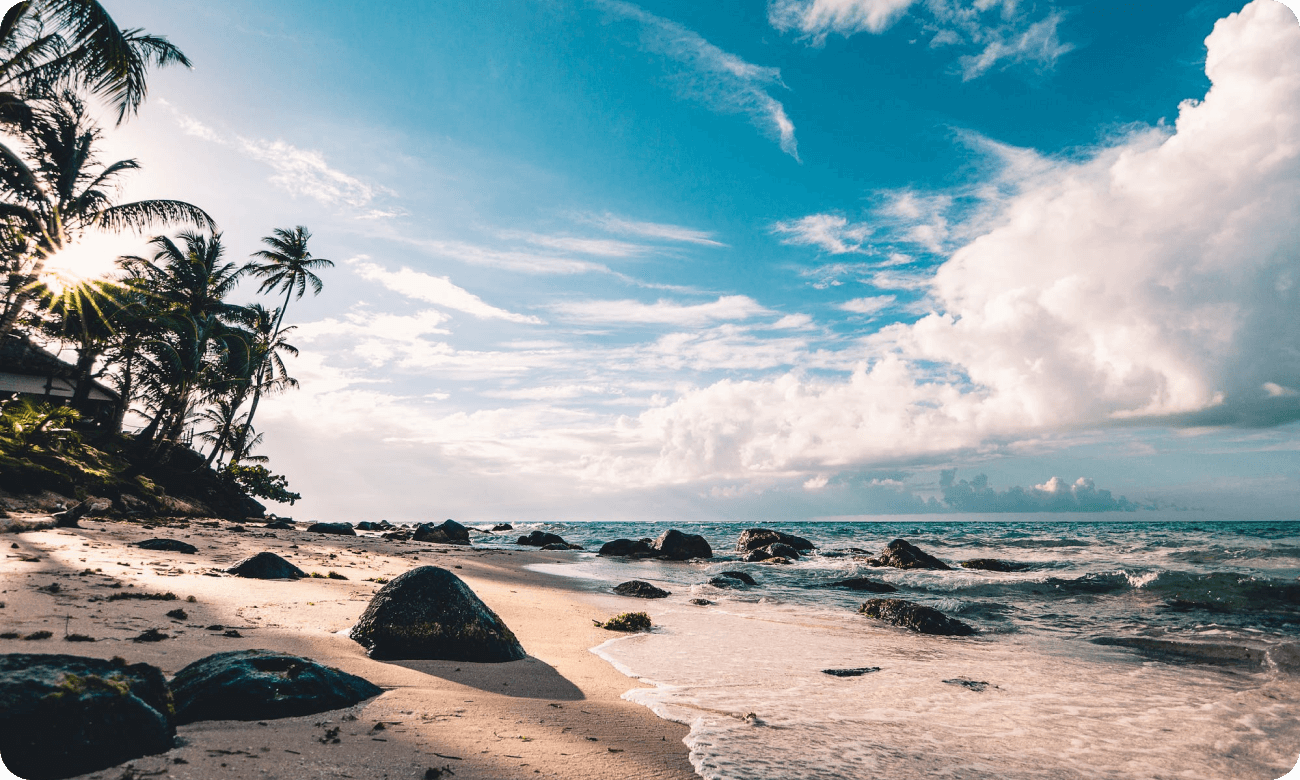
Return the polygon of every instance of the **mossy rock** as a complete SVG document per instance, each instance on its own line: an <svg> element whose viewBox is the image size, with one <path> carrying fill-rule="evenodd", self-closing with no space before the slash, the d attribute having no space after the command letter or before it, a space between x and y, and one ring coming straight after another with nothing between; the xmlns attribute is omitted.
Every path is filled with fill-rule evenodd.
<svg viewBox="0 0 1300 780"><path fill-rule="evenodd" d="M622 613L601 623L597 622L597 626L608 630L626 632L648 631L652 625L649 615L643 611L633 613Z"/></svg>

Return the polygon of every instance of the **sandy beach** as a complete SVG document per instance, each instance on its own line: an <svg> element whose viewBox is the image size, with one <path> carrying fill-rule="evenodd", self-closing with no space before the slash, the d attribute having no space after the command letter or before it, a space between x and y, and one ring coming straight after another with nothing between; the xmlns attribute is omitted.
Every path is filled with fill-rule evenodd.
<svg viewBox="0 0 1300 780"><path fill-rule="evenodd" d="M385 689L383 694L354 707L313 716L271 720L201 722L179 727L177 747L165 753L86 775L97 780L151 776L183 779L304 777L413 778L453 776L458 780L545 777L578 778L695 778L682 740L688 730L619 697L638 685L588 650L616 635L592 624L637 603L583 591L569 580L526 570L527 564L565 561L565 553L510 552L380 539L376 534L349 537L236 525L222 521L177 521L169 526L90 520L75 529L53 529L2 535L5 557L0 565L0 631L27 636L45 630L54 635L44 640L0 639L0 653L64 653L154 664L169 676L195 660L220 651L262 648L297 654L365 678ZM391 578L419 565L439 565L462 577L516 634L529 656L523 661L496 664L432 661L375 662L345 634L381 585L373 579ZM238 560L267 549L320 578L272 581L241 579L222 572ZM129 545L155 536L179 539L200 548L192 555L146 551ZM176 594L177 600L107 599L111 594L125 593ZM132 641L150 628L168 636L157 643ZM66 641L75 633L95 638L94 642ZM184 620L165 616L180 606Z"/></svg>

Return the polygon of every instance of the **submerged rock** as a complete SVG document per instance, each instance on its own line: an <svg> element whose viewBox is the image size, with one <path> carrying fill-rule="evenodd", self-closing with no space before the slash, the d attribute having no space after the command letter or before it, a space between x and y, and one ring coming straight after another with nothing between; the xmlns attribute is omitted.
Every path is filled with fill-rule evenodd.
<svg viewBox="0 0 1300 780"><path fill-rule="evenodd" d="M466 545L470 544L468 529L453 520L449 519L436 526L430 523L422 524L417 527L411 538L415 541L421 542Z"/></svg>
<svg viewBox="0 0 1300 780"><path fill-rule="evenodd" d="M555 543L546 545L540 548L542 551L558 551L579 550L583 550L583 547L579 545L566 543Z"/></svg>
<svg viewBox="0 0 1300 780"><path fill-rule="evenodd" d="M1267 648L1253 645L1196 641L1180 641L1141 637L1102 636L1090 640L1095 644L1131 648L1151 657L1168 662L1201 663L1206 664L1258 668L1266 666L1272 655Z"/></svg>
<svg viewBox="0 0 1300 780"><path fill-rule="evenodd" d="M314 523L306 529L308 532L325 534L338 535L355 536L356 534L354 529L349 523Z"/></svg>
<svg viewBox="0 0 1300 780"><path fill-rule="evenodd" d="M156 551L163 551L176 552L188 554L193 554L197 552L197 547L181 541L173 539L156 538L139 542L133 545L141 549Z"/></svg>
<svg viewBox="0 0 1300 780"><path fill-rule="evenodd" d="M833 676L840 677L855 677L880 671L880 667L861 667L859 668L829 669L823 669L822 673Z"/></svg>
<svg viewBox="0 0 1300 780"><path fill-rule="evenodd" d="M712 558L713 554L710 545L702 535L686 534L675 529L670 529L657 538L652 546L661 558L680 561L695 558Z"/></svg>
<svg viewBox="0 0 1300 780"><path fill-rule="evenodd" d="M976 633L972 627L958 620L951 618L932 608L901 599L873 599L864 603L859 610L861 614L887 622L893 625L929 635L952 636L966 636Z"/></svg>
<svg viewBox="0 0 1300 780"><path fill-rule="evenodd" d="M999 572L1013 572L1024 571L1029 568L1026 564L1003 561L996 559L982 558L980 559L973 559L960 562L961 567L974 570L981 570Z"/></svg>
<svg viewBox="0 0 1300 780"><path fill-rule="evenodd" d="M620 584L613 588L613 592L619 595L638 598L653 599L664 598L670 595L668 591L661 589L646 582L638 580L632 580Z"/></svg>
<svg viewBox="0 0 1300 780"><path fill-rule="evenodd" d="M963 677L948 679L941 681L947 684L959 686L977 692L983 692L991 685L986 681L978 681Z"/></svg>
<svg viewBox="0 0 1300 780"><path fill-rule="evenodd" d="M879 567L887 566L902 569L916 569L949 570L950 566L903 539L896 539L887 545L884 551L876 558L867 559L866 563L872 566Z"/></svg>
<svg viewBox="0 0 1300 780"><path fill-rule="evenodd" d="M812 550L815 546L809 540L769 529L755 528L743 531L738 539L736 547L737 552L744 553L778 543L786 545L800 552Z"/></svg>
<svg viewBox="0 0 1300 780"><path fill-rule="evenodd" d="M523 659L527 655L515 636L499 617L460 579L447 570L432 566L423 566L407 572L391 581L376 594L350 633L351 638L366 647L371 658L382 660L399 659L432 659L474 662L503 662Z"/></svg>
<svg viewBox="0 0 1300 780"><path fill-rule="evenodd" d="M305 572L279 556L270 552L261 552L239 562L226 571L240 577L259 579L295 579L304 578L308 576Z"/></svg>
<svg viewBox="0 0 1300 780"><path fill-rule="evenodd" d="M169 683L175 703L175 722L179 725L206 720L260 720L306 715L350 706L382 693L380 688L361 678L304 658L268 650L254 649L211 655L182 668Z"/></svg>
<svg viewBox="0 0 1300 780"><path fill-rule="evenodd" d="M563 538L555 534L536 530L527 535L519 537L516 544L524 546L528 546L543 547L549 544L568 544Z"/></svg>
<svg viewBox="0 0 1300 780"><path fill-rule="evenodd" d="M8 769L26 780L53 780L92 772L143 756L166 752L172 748L176 729L169 717L172 701L161 670L146 664L131 664L67 655L12 654L0 656L0 753Z"/></svg>
<svg viewBox="0 0 1300 780"><path fill-rule="evenodd" d="M846 588L851 590L878 593L889 593L898 591L896 587L888 583L881 582L867 578L851 578L847 579L826 583L826 587L835 587Z"/></svg>
<svg viewBox="0 0 1300 780"><path fill-rule="evenodd" d="M740 581L748 585L757 585L756 581L751 575L742 571L728 570L720 573L718 576Z"/></svg>
<svg viewBox="0 0 1300 780"><path fill-rule="evenodd" d="M513 530L513 526L508 523L501 523L494 525L490 530L495 533L495 532L508 531Z"/></svg>

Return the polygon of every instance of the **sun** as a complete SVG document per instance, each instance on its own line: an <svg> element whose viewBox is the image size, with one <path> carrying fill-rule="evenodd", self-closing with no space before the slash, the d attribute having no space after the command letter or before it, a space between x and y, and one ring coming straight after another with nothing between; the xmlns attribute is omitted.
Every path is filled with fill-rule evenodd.
<svg viewBox="0 0 1300 780"><path fill-rule="evenodd" d="M140 242L138 237L91 232L70 243L48 257L38 281L57 296L69 289L88 281L105 278L114 271L116 258L124 254L138 253Z"/></svg>

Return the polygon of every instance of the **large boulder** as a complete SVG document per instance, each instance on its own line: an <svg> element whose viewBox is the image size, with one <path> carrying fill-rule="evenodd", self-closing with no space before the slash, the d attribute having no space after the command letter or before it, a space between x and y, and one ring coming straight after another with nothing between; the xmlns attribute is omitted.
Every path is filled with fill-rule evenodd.
<svg viewBox="0 0 1300 780"><path fill-rule="evenodd" d="M755 528L743 531L737 542L736 549L738 553L745 553L777 543L781 543L801 552L812 550L815 546L809 540L769 529Z"/></svg>
<svg viewBox="0 0 1300 780"><path fill-rule="evenodd" d="M347 707L382 693L380 688L363 679L300 657L268 650L253 649L211 655L182 668L169 683L175 703L175 723L179 725L206 720L259 720L299 716Z"/></svg>
<svg viewBox="0 0 1300 780"><path fill-rule="evenodd" d="M666 598L671 593L643 581L634 580L622 583L612 589L614 593L624 596L648 599Z"/></svg>
<svg viewBox="0 0 1300 780"><path fill-rule="evenodd" d="M172 701L162 671L152 666L65 655L0 654L0 755L10 771L27 780L51 780L89 773L144 756L166 752L172 748L176 731L169 717Z"/></svg>
<svg viewBox="0 0 1300 780"><path fill-rule="evenodd" d="M670 560L686 560L694 558L712 558L713 554L710 546L703 536L682 533L674 528L665 532L653 542L653 547L660 557Z"/></svg>
<svg viewBox="0 0 1300 780"><path fill-rule="evenodd" d="M336 535L356 536L353 526L347 523L315 523L306 528L307 532Z"/></svg>
<svg viewBox="0 0 1300 780"><path fill-rule="evenodd" d="M878 557L867 559L866 564L877 567L892 567L902 569L916 569L949 570L950 566L903 539L896 539L889 543Z"/></svg>
<svg viewBox="0 0 1300 780"><path fill-rule="evenodd" d="M375 595L350 633L351 638L366 647L371 658L382 660L411 659L434 659L474 662L503 662L523 659L526 655L515 636L494 612L482 602L464 582L447 570L432 566L423 566L407 572L388 583Z"/></svg>
<svg viewBox="0 0 1300 780"><path fill-rule="evenodd" d="M436 526L430 523L422 524L417 527L412 536L413 541L421 542L466 545L470 544L468 529L455 521L450 519Z"/></svg>
<svg viewBox="0 0 1300 780"><path fill-rule="evenodd" d="M896 592L897 588L891 584L866 578L850 578L826 583L826 587L833 587L846 588L850 590L877 593L889 593Z"/></svg>
<svg viewBox="0 0 1300 780"><path fill-rule="evenodd" d="M160 551L175 552L189 554L193 554L197 552L197 547L181 541L173 539L156 538L139 542L133 545L141 549L153 551Z"/></svg>
<svg viewBox="0 0 1300 780"><path fill-rule="evenodd" d="M307 577L306 573L286 560L271 552L262 552L238 562L238 563L226 571L240 577L258 579L297 579Z"/></svg>
<svg viewBox="0 0 1300 780"><path fill-rule="evenodd" d="M975 633L974 629L967 624L949 617L934 609L901 599L870 599L859 608L860 613L889 623L893 625L925 634L945 636L967 636Z"/></svg>
<svg viewBox="0 0 1300 780"><path fill-rule="evenodd" d="M519 537L517 541L517 545L540 547L552 544L568 544L563 538L555 534L536 530L527 535Z"/></svg>
<svg viewBox="0 0 1300 780"><path fill-rule="evenodd" d="M603 545L597 555L604 556L644 558L655 557L659 554L649 539L634 540L626 539L617 539Z"/></svg>

